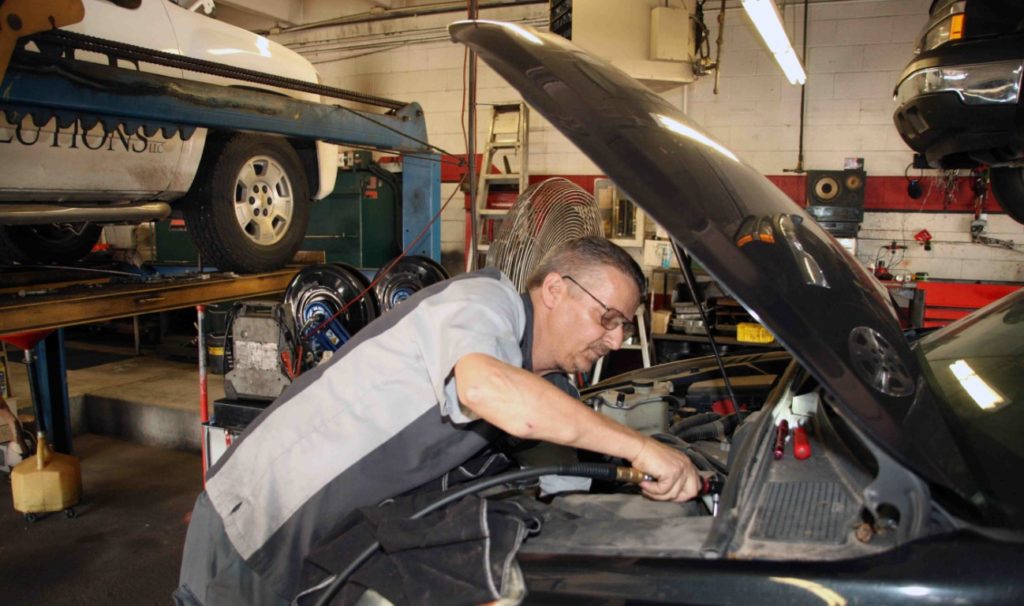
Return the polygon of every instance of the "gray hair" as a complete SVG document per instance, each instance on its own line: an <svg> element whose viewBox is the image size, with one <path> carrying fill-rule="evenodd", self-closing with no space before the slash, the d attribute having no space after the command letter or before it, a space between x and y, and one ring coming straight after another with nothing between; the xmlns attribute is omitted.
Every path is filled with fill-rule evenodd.
<svg viewBox="0 0 1024 606"><path fill-rule="evenodd" d="M532 290L542 285L545 277L552 272L576 277L589 274L598 268L607 266L619 270L635 282L642 302L646 295L646 281L642 269L629 253L617 245L602 237L594 236L587 236L562 242L547 252L530 275L526 284L527 290Z"/></svg>

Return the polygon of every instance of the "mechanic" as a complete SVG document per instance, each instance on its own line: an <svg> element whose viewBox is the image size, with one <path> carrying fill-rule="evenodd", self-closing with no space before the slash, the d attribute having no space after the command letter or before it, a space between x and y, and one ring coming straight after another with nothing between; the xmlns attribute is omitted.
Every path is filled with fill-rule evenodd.
<svg viewBox="0 0 1024 606"><path fill-rule="evenodd" d="M600 357L619 347L635 326L629 321L643 297L644 277L637 263L622 249L602 238L589 237L569 241L547 253L528 281L526 294L520 295L510 281L495 268L472 272L426 288L358 333L328 361L300 376L247 430L209 472L205 491L197 499L187 536L176 603L184 604L285 604L296 594L302 562L314 546L333 537L347 513L410 491L444 475L486 447L497 428L518 438L546 441L622 458L656 479L640 484L644 494L651 499L681 501L695 497L700 482L694 466L683 454L593 411L555 385L568 382L563 373L588 372Z"/></svg>

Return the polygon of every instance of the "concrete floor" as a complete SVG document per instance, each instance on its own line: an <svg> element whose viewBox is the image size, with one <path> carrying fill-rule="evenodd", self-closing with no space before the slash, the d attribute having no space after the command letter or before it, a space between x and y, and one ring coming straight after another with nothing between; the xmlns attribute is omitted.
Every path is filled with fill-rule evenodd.
<svg viewBox="0 0 1024 606"><path fill-rule="evenodd" d="M201 486L201 458L194 453L144 446L106 436L87 434L76 437L75 449L82 462L84 499L75 509L78 516L72 520L57 512L30 524L12 507L11 487L5 475L0 481L0 603L65 605L170 604L170 594L176 586L188 516Z"/></svg>
<svg viewBox="0 0 1024 606"><path fill-rule="evenodd" d="M96 433L123 438L141 444L199 452L200 443L198 371L194 363L175 361L144 350L142 355L136 357L131 347L74 342L75 347L127 355L126 359L67 372L68 391L73 433ZM12 390L18 409L30 412L32 407L25 364L8 362ZM224 396L222 376L209 374L208 379L208 399L209 403ZM21 353L8 348L8 358L22 360Z"/></svg>
<svg viewBox="0 0 1024 606"><path fill-rule="evenodd" d="M198 385L196 365L146 354L67 373L76 455L81 458L84 496L74 520L55 513L30 525L13 507L8 476L0 475L0 604L106 605L111 604L167 604L176 585L188 515L201 488L200 428L198 413ZM9 364L13 393L20 410L32 409L24 364ZM223 395L221 376L209 377L210 402Z"/></svg>

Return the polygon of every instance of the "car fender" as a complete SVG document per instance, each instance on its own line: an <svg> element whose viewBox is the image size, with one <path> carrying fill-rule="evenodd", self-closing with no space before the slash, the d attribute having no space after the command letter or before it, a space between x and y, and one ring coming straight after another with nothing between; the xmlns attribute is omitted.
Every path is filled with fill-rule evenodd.
<svg viewBox="0 0 1024 606"><path fill-rule="evenodd" d="M180 51L183 55L317 84L319 77L315 67L304 57L281 44L169 3L164 4L175 33ZM332 192L336 180L338 151L336 145L317 140L315 144L316 161L305 166L307 171L317 171L311 178L311 191L313 199L321 199ZM246 82L241 86L263 89L293 98L321 103L320 95L267 86L252 82ZM195 73L188 76L198 81L227 85L239 85L237 81L201 73ZM201 155L201 145L193 157L184 162L188 166Z"/></svg>
<svg viewBox="0 0 1024 606"><path fill-rule="evenodd" d="M318 181L318 186L312 197L316 200L322 199L328 195L334 190L338 169L338 160L339 148L337 145L318 140L316 143L316 157Z"/></svg>
<svg viewBox="0 0 1024 606"><path fill-rule="evenodd" d="M166 194L170 197L176 198L184 195L190 188L198 171L207 139L208 130L204 128L196 128L191 137L186 141L182 142L180 154L173 174L173 178L168 187Z"/></svg>
<svg viewBox="0 0 1024 606"><path fill-rule="evenodd" d="M307 82L318 83L318 75L314 66L306 59L294 51L267 38L183 8L169 2L164 2L181 54L190 57ZM321 101L319 95L272 87L253 82L245 82L243 86L271 90L294 98L317 102ZM236 80L196 72L186 75L189 79L218 84L239 84Z"/></svg>

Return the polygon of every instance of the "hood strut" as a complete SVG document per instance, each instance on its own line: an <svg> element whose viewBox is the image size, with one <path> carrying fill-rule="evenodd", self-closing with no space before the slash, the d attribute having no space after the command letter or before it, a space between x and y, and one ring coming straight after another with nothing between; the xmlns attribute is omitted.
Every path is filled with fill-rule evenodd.
<svg viewBox="0 0 1024 606"><path fill-rule="evenodd" d="M673 249L685 279L691 298L697 307L704 326L716 361L722 374L722 378L729 397L736 411L739 412L739 403L736 398L729 377L727 373L716 341L708 321L704 306L697 293L695 276L692 271L692 265L691 258L682 246L673 237L672 242Z"/></svg>

